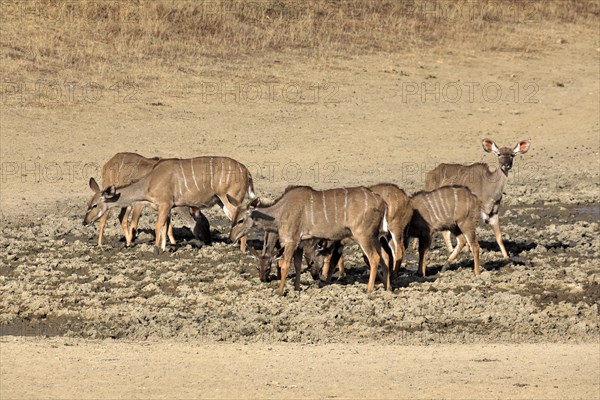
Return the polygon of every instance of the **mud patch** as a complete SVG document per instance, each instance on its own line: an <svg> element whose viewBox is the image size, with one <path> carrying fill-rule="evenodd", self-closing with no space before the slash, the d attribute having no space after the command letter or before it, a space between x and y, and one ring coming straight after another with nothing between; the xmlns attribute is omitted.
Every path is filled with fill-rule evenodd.
<svg viewBox="0 0 600 400"><path fill-rule="evenodd" d="M301 292L293 291L293 279L289 280L287 295L283 298L276 295L277 281L260 283L252 256L241 254L237 245L227 243L229 222L216 210L206 213L217 238L212 246L200 246L184 228L175 230L179 242L157 257L153 256L153 216L144 217L136 244L131 249L120 245L121 229L112 219L105 233L106 245L100 248L96 245L96 230L82 228L79 216L68 216L68 205L43 219L3 220L2 251L0 269L0 335L51 336L142 339L153 338L238 342L296 342L307 343L362 342L413 343L493 341L528 342L532 341L595 340L599 334L598 317L600 275L596 268L599 254L598 223L592 219L599 208L595 205L536 205L510 208L501 217L509 259L503 260L489 226L478 227L483 273L475 278L471 254L463 253L449 271L438 274L448 255L439 236L435 238L428 262L428 277L422 278L415 275L417 260L411 249L407 251L401 275L395 280L393 293L384 292L380 283L372 295L365 294L368 272L357 245L344 249L347 276L322 287L305 272L301 277ZM253 235L250 242L260 246L260 236Z"/></svg>

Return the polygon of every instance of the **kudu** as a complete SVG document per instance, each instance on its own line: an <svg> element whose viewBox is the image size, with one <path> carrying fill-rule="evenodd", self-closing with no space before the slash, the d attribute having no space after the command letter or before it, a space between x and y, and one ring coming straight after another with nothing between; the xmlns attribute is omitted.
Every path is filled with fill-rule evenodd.
<svg viewBox="0 0 600 400"><path fill-rule="evenodd" d="M469 244L474 260L474 271L476 275L480 275L479 252L479 246L476 235L476 228L479 216L487 218L486 214L482 211L480 200L467 188L462 186L446 186L430 191L424 191L418 192L411 196L411 203L413 207L413 213L405 239L406 246L410 237L418 237L419 259L418 271L421 276L426 276L426 258L431 242L432 234L441 230L449 230L457 236L458 244L448 259L443 271L447 268L447 264L452 263L464 245Z"/></svg>
<svg viewBox="0 0 600 400"><path fill-rule="evenodd" d="M299 290L302 250L299 246L302 240L317 238L338 241L348 237L353 237L367 256L370 263L369 294L373 290L379 262L381 258L381 252L378 240L382 229L387 232L387 223L385 219L385 204L380 196L364 187L333 189L318 191L306 186L298 186L288 190L270 206L263 207L242 206L230 234L231 240L237 240L246 235L255 225L265 231L277 233L283 250L279 294L284 295L287 272L293 259L296 272L295 289ZM386 289L391 290L389 283L389 272L385 264L384 271Z"/></svg>
<svg viewBox="0 0 600 400"><path fill-rule="evenodd" d="M90 203L86 217L87 223L92 223L113 207L127 207L137 202L149 202L158 208L158 216L155 229L156 237L154 253L158 254L160 248L165 249L170 210L174 207L186 207L204 208L219 203L230 220L237 214L237 207L231 203L230 198L239 203L247 196L255 198L252 178L247 168L239 162L227 157L199 157L190 159L164 159L159 161L147 175L132 183L119 187L112 185L95 194ZM242 251L246 250L245 236L241 242Z"/></svg>
<svg viewBox="0 0 600 400"><path fill-rule="evenodd" d="M380 195L386 204L386 217L389 233L389 239L386 243L382 242L384 262L389 265L392 276L397 276L404 252L404 242L405 232L410 221L413 211L408 195L401 189L397 185L389 183L382 183L368 187L370 190ZM324 253L325 257L323 261L323 275L328 283L331 276L330 265L338 264L338 267L343 274L343 260L329 260L327 256L334 253ZM334 248L335 253L342 251Z"/></svg>
<svg viewBox="0 0 600 400"><path fill-rule="evenodd" d="M413 210L410 199L406 193L395 184L387 183L381 183L368 188L381 196L387 206L387 212L386 216L390 237L388 244L391 251L390 271L393 277L397 276L398 272L403 256L405 248L405 233L412 216Z"/></svg>
<svg viewBox="0 0 600 400"><path fill-rule="evenodd" d="M154 166L161 160L157 157L148 158L136 153L122 152L115 155L105 163L102 169L102 187L108 187L113 185L119 187L127 185L139 179L151 171ZM208 221L199 209L193 209L186 207L176 210L187 226L191 228L196 238L208 245L211 241ZM119 214L120 224L125 236L127 246L131 245L135 237L139 220L145 204L141 203L134 203L132 207L123 207ZM105 225L110 214L108 210L99 217L99 224L98 245L102 247L103 236ZM94 216L92 201L90 202L84 222L85 226L89 224ZM101 191L95 180L90 180L90 187L95 194ZM174 244L172 229L170 224L169 237ZM133 207L131 223L128 229L128 218Z"/></svg>
<svg viewBox="0 0 600 400"><path fill-rule="evenodd" d="M498 244L504 258L509 258L503 242L498 213L503 194L508 178L508 174L512 167L514 157L518 154L525 154L531 145L529 140L520 141L514 148L506 147L498 148L492 139L484 139L482 143L483 149L498 156L499 168L491 169L486 163L477 163L469 165L453 164L441 164L427 174L425 190L432 190L443 186L460 185L468 188L481 200L483 209L489 217L485 222L492 226ZM453 251L450 232L444 230L443 234L446 245L449 251Z"/></svg>

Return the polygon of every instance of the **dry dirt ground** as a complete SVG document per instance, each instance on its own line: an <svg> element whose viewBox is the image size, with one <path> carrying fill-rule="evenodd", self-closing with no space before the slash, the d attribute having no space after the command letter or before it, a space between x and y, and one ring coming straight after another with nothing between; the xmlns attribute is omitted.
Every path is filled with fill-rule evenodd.
<svg viewBox="0 0 600 400"><path fill-rule="evenodd" d="M125 94L106 89L93 102L74 94L53 102L30 93L21 98L4 98L0 117L2 170L1 185L2 228L0 278L1 398L49 398L294 397L599 398L599 201L598 38L572 31L560 33L548 48L530 53L461 54L433 51L417 54L356 56L312 59L280 54L217 64L207 59L179 69L177 82L160 80ZM273 197L289 184L309 184L321 188L392 181L412 193L422 187L424 174L440 162L495 162L493 155L484 155L480 142L484 136L511 147L523 138L533 141L529 153L515 160L501 214L510 260L502 260L489 226L479 227L484 274L473 277L471 257L463 254L453 270L436 275L447 256L438 237L430 257L430 277L416 278L414 254L408 253L405 272L394 283L394 292L366 295L366 270L356 246L346 250L349 277L322 288L304 273L301 292L276 297L273 283L259 283L252 258L226 242L228 223L217 208L207 213L217 240L214 246L199 248L186 229L175 230L180 243L156 258L151 251L153 213L147 210L141 222L142 232L134 248L124 249L117 243L122 234L112 218L101 250L95 245L97 230L80 226L90 192L86 182L116 151L134 151L150 156L228 155L250 166L258 194Z"/></svg>

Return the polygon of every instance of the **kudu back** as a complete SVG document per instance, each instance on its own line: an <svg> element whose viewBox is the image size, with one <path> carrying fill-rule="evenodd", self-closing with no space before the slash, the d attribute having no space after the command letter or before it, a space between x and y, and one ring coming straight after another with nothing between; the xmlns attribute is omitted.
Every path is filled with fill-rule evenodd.
<svg viewBox="0 0 600 400"><path fill-rule="evenodd" d="M488 216L485 222L490 224L494 231L496 240L505 259L509 257L503 242L498 213L503 194L508 178L508 173L512 168L514 157L519 154L525 154L531 145L529 140L520 141L514 148L508 147L498 148L492 139L484 139L482 143L483 149L498 156L498 167L494 169L490 168L487 163L475 163L470 165L452 164L441 164L427 174L425 190L432 190L440 187L452 185L460 185L469 188L481 201L483 209ZM449 232L444 231L444 240L449 251L453 251Z"/></svg>

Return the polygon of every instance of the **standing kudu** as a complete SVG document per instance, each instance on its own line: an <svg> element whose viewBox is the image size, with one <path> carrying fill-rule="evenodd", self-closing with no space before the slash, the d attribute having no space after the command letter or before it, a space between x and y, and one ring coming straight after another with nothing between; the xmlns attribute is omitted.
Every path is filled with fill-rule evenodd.
<svg viewBox="0 0 600 400"><path fill-rule="evenodd" d="M494 231L496 240L505 259L509 257L503 242L498 213L503 194L508 178L508 174L512 167L514 157L518 154L525 154L531 145L529 140L520 141L514 148L506 147L498 148L491 139L483 139L482 144L485 151L494 153L498 156L499 168L491 169L486 163L477 163L469 165L453 164L441 164L427 174L425 190L432 190L440 187L452 185L460 185L468 188L481 200L483 209L490 217L485 222L490 224ZM443 231L444 238L448 251L453 251L450 232Z"/></svg>
<svg viewBox="0 0 600 400"><path fill-rule="evenodd" d="M410 237L415 237L419 239L418 245L419 251L419 264L418 271L421 276L426 276L426 258L431 242L432 234L441 230L449 230L457 236L458 243L442 271L446 269L448 264L453 262L465 244L469 244L474 260L474 271L476 275L480 275L479 252L479 246L476 235L476 228L479 216L488 218L481 208L481 202L468 188L461 186L445 186L432 191L421 191L411 196L411 203L413 207L413 213L405 239L406 246Z"/></svg>
<svg viewBox="0 0 600 400"><path fill-rule="evenodd" d="M102 169L102 187L114 186L119 187L127 185L139 179L149 173L160 160L158 157L148 158L136 153L124 152L118 153L105 163ZM208 222L199 209L191 209L186 207L178 212L186 224L193 229L194 236L206 244L210 244L210 234ZM138 222L145 204L141 203L134 203L131 224L127 227L131 207L123 207L119 214L119 220L126 239L126 245L130 246L135 238ZM106 211L99 219L98 245L102 247L103 236L105 225L111 211ZM83 224L88 225L95 214L91 201ZM90 188L96 193L102 192L96 181L90 179ZM170 225L169 236L171 243L175 243Z"/></svg>
<svg viewBox="0 0 600 400"><path fill-rule="evenodd" d="M232 219L237 213L237 206L230 203L229 198L240 203L247 195L251 198L255 198L252 178L247 168L239 162L227 157L200 157L189 159L164 159L159 161L147 175L132 183L121 187L109 186L95 194L90 202L84 223L92 223L113 207L127 207L137 202L149 202L158 208L156 227L155 253L158 254L160 248L165 251L169 214L173 207L186 207L204 208L217 204L221 205L228 218ZM241 242L242 251L246 250L245 236Z"/></svg>
<svg viewBox="0 0 600 400"><path fill-rule="evenodd" d="M405 232L410 221L413 211L408 195L401 189L397 185L389 183L382 183L368 187L370 190L380 195L386 204L386 218L390 236L390 240L386 243L382 242L384 261L389 264L390 271L393 277L397 276L404 252L404 242ZM331 261L326 256L323 265L323 274L328 283L331 276L330 265L335 265L336 261L342 274L344 270L342 257ZM342 245L338 243L333 250L341 253L341 249L336 249ZM324 252L320 251L324 254L332 254Z"/></svg>
<svg viewBox="0 0 600 400"><path fill-rule="evenodd" d="M379 262L382 256L378 240L382 229L387 232L385 216L385 204L379 195L363 187L324 190L318 191L306 186L299 186L288 190L270 206L254 208L252 203L247 207L241 208L230 234L231 240L237 240L246 235L255 225L265 231L278 233L283 252L283 258L281 264L281 279L278 294L284 295L287 272L293 259L296 271L295 288L299 291L302 251L300 245L301 241L316 238L338 241L348 237L354 237L370 261L370 274L368 292L372 292ZM386 288L390 290L388 269L385 264L384 272Z"/></svg>
<svg viewBox="0 0 600 400"><path fill-rule="evenodd" d="M405 233L413 213L413 209L407 194L395 184L386 183L382 183L368 188L381 196L387 206L387 212L386 217L390 234L389 247L391 251L390 270L393 277L397 276L398 272L403 256L405 248L404 241Z"/></svg>

